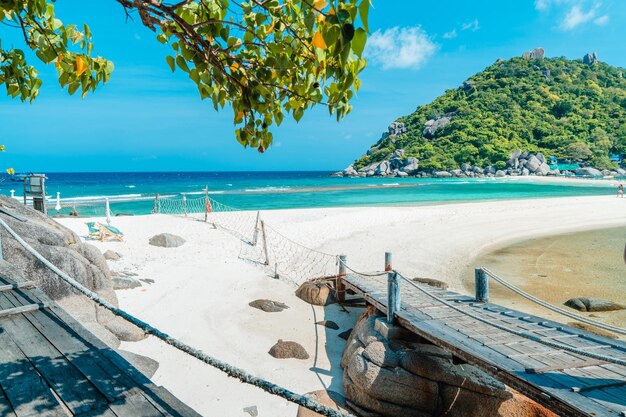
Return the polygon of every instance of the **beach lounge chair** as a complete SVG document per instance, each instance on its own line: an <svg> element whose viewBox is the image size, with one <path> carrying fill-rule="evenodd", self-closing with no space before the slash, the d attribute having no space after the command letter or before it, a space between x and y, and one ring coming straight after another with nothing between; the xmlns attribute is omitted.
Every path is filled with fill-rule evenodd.
<svg viewBox="0 0 626 417"><path fill-rule="evenodd" d="M86 224L89 230L88 238L93 240L108 241L123 241L124 236L122 232L114 226L106 225L96 222L87 222Z"/></svg>

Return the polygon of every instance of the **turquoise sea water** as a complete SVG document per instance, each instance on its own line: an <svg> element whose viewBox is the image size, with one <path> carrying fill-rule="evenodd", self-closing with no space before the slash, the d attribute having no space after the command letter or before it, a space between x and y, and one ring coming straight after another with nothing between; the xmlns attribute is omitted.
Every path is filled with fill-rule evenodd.
<svg viewBox="0 0 626 417"><path fill-rule="evenodd" d="M74 205L80 215L100 215L104 210L103 197L110 197L112 213L137 214L147 214L151 212L155 193L180 199L183 192L189 199L204 196L204 187L208 186L210 195L219 202L244 209L270 209L378 205L434 204L441 202L593 195L613 194L614 182L590 184L573 180L565 184L553 184L537 183L521 178L443 179L419 178L331 178L327 172L165 172L161 173L49 173L46 185L47 193L51 198L50 205L55 206L57 192L60 193L62 209L59 214L67 214ZM17 198L22 194L22 183L6 180L0 184L0 193L9 195L12 188ZM51 215L57 214L56 210L50 210Z"/></svg>

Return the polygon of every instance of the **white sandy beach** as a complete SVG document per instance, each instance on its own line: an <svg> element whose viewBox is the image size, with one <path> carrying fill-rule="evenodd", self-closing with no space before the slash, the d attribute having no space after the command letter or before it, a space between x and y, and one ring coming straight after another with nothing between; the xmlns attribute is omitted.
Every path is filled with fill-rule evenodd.
<svg viewBox="0 0 626 417"><path fill-rule="evenodd" d="M301 393L327 388L341 392L341 370L338 363L344 344L337 334L350 328L360 313L356 308L345 314L336 307L312 307L294 296L294 285L270 278L258 267L239 259L242 243L227 232L189 218L155 215L113 218L113 223L126 234L124 243L95 243L101 250L112 249L124 255L121 260L108 263L113 271L128 270L155 281L139 288L117 292L122 308L211 355ZM350 266L361 271L382 270L385 251L392 251L394 267L409 276L431 277L447 281L453 289L462 290L461 274L480 253L514 242L558 233L626 224L626 200L609 196L497 201L429 206L336 208L268 211L260 213L267 224L294 240L329 253L347 255ZM260 416L295 416L296 407L253 387L242 384L152 338L136 343L123 343L122 348L157 359L161 366L153 378L203 415L248 416L242 409L256 404ZM279 339L291 340L302 344L311 356L307 361L273 359L266 351ZM167 249L147 245L151 236L165 232L176 233L188 241L181 248ZM266 313L249 307L247 303L258 298L266 298L284 302L291 308L281 313ZM58 221L82 235L86 233L85 220L65 218ZM325 317L337 322L341 330L330 330L314 324Z"/></svg>

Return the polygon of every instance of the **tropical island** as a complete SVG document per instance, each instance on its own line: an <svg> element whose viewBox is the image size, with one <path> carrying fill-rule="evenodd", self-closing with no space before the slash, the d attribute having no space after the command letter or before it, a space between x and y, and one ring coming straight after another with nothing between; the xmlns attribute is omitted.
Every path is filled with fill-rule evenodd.
<svg viewBox="0 0 626 417"><path fill-rule="evenodd" d="M484 70L470 77L457 88L448 90L429 104L418 107L412 114L398 118L368 151L338 175L349 176L420 176L453 177L539 175L623 176L626 172L620 166L621 156L626 150L626 126L617 122L626 116L626 87L625 70L599 61L596 53L585 55L582 59L546 58L542 47L507 60L499 59Z"/></svg>

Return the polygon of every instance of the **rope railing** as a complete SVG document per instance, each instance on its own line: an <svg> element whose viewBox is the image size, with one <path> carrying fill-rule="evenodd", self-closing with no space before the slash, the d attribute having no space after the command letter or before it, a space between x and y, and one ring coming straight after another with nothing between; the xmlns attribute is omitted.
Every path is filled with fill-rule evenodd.
<svg viewBox="0 0 626 417"><path fill-rule="evenodd" d="M242 369L229 364L205 353L168 334L115 306L94 292L85 287L52 263L38 252L11 228L4 220L0 219L0 225L28 252L59 277L68 285L110 312L134 325L147 334L154 336L165 343L235 378L244 383L253 385L271 394L281 397L286 400L328 417L356 417L350 414L333 409L306 396L294 392L269 381L255 376Z"/></svg>
<svg viewBox="0 0 626 417"><path fill-rule="evenodd" d="M498 329L535 342L561 350L587 357L619 365L626 366L626 360L610 356L603 355L565 345L529 333L516 330L498 323L494 321L458 307L448 301L425 289L395 271L390 272L396 275L416 289L442 304L473 319L489 325Z"/></svg>
<svg viewBox="0 0 626 417"><path fill-rule="evenodd" d="M623 335L626 335L626 329L614 326L587 318L585 317L563 309L546 302L524 291L505 280L493 272L485 268L480 268L492 278L500 284L521 296L545 308L557 313L592 326Z"/></svg>

